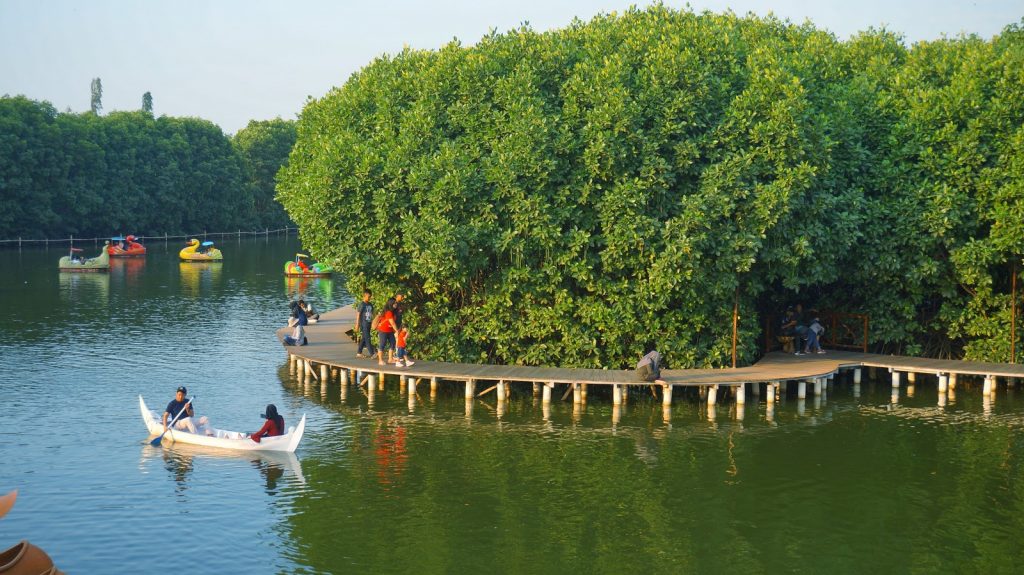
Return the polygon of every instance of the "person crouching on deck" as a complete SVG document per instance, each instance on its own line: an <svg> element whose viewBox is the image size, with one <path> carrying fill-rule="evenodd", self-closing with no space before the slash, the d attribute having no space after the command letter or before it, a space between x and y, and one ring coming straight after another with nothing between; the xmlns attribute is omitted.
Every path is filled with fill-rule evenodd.
<svg viewBox="0 0 1024 575"><path fill-rule="evenodd" d="M284 435L285 426L283 417L279 415L276 407L273 403L266 406L266 412L260 416L267 420L261 429L249 437L254 441L259 443L263 437L270 437Z"/></svg>

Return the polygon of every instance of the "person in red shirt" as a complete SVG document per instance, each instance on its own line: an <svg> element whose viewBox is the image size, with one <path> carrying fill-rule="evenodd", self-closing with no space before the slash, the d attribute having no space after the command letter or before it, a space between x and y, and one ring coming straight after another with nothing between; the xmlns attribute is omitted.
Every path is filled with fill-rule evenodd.
<svg viewBox="0 0 1024 575"><path fill-rule="evenodd" d="M379 335L379 342L377 358L379 365L384 365L384 352L386 349L389 353L389 363L391 362L394 351L396 347L396 340L395 336L397 329L397 325L395 320L394 309L396 302L395 298L389 298L386 303L377 327Z"/></svg>
<svg viewBox="0 0 1024 575"><path fill-rule="evenodd" d="M260 416L267 420L261 429L249 437L254 441L260 443L262 437L270 437L284 435L285 426L283 417L279 415L276 407L273 403L266 406L266 412Z"/></svg>
<svg viewBox="0 0 1024 575"><path fill-rule="evenodd" d="M406 348L406 342L408 334L408 329L403 326L398 329L396 339L397 355L396 365L399 367L409 367L415 363L408 356Z"/></svg>

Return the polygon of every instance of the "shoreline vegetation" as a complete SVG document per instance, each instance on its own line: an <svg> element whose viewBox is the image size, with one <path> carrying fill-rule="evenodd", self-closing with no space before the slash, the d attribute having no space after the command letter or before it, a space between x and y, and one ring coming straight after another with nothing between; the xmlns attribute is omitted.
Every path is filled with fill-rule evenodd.
<svg viewBox="0 0 1024 575"><path fill-rule="evenodd" d="M109 237L120 232L154 236L178 235L197 230L258 230L283 228L293 224L274 197L274 176L286 159L295 139L295 122L282 120L253 121L231 138L212 122L197 118L155 117L147 111L115 112L110 114L58 112L51 104L17 96L0 98L0 226L0 239L66 237Z"/></svg>
<svg viewBox="0 0 1024 575"><path fill-rule="evenodd" d="M574 22L560 30L492 32L470 47L455 41L436 50L412 50L381 56L302 111L290 162L279 174L278 197L299 227L303 245L346 277L354 294L366 287L383 297L401 290L410 300L409 322L420 357L440 360L574 367L627 367L655 346L673 369L730 365L734 306L737 310L740 366L756 359L765 318L791 304L870 315L870 351L1005 362L1021 354L1009 345L1020 316L1013 289L1024 251L1024 30L1015 23L990 40L969 36L905 45L896 33L870 29L843 42L827 31L766 16L700 13L655 6Z"/></svg>

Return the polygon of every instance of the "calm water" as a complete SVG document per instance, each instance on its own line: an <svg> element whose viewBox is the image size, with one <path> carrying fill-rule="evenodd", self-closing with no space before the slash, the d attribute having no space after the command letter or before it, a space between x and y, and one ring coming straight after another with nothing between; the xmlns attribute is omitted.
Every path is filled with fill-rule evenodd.
<svg viewBox="0 0 1024 575"><path fill-rule="evenodd" d="M824 400L797 401L794 385L769 420L764 403L748 403L740 421L730 400L720 404L711 420L697 396L678 397L667 420L650 393L634 391L615 424L609 400L593 390L583 412L556 402L547 414L523 387L500 415L492 395L466 405L461 387L443 387L434 400L425 387L410 402L393 379L371 404L363 393L301 382L292 377L272 330L283 324L288 300L300 291L325 310L351 301L340 279L287 282L281 265L300 248L295 239L223 241L224 264L178 264L176 244L152 243L146 260L116 261L109 275L58 274L59 249L0 250L0 492L19 489L18 504L0 523L0 550L25 537L43 548L69 573L149 573L182 570L191 573L909 573L913 572L1012 573L1024 562L1024 440L1024 391L1001 389L994 403L981 401L980 385L963 381L948 404L939 408L934 378L920 378L911 399L905 387L893 405L887 381L863 383L856 398L849 380L838 380ZM307 413L307 434L294 458L249 456L185 447L150 448L138 410L138 395L159 411L182 383L197 395L197 408L219 427L254 431L266 403L277 403L290 426Z"/></svg>

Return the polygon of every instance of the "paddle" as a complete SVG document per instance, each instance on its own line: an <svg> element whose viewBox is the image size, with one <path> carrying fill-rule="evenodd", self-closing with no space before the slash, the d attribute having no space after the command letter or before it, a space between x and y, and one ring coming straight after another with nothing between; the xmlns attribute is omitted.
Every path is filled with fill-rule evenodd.
<svg viewBox="0 0 1024 575"><path fill-rule="evenodd" d="M189 399L167 427L157 438L151 441L151 445L155 447L161 446L161 442L163 437L168 431L172 429L177 420L181 415L181 414L186 412L189 406L195 398L195 394L193 397Z"/></svg>

